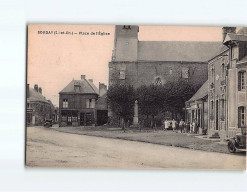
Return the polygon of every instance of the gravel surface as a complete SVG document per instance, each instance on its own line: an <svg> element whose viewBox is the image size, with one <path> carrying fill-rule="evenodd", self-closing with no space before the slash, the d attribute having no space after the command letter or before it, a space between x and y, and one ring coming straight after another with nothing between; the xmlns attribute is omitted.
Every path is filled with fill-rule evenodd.
<svg viewBox="0 0 247 195"><path fill-rule="evenodd" d="M205 151L214 152L225 153L230 154L227 148L227 142L220 143L219 141L213 139L211 140L202 139L195 135L188 134L182 133L177 133L172 131L152 130L126 130L125 132L119 128L94 127L54 127L53 129L57 131L68 133L85 135L101 137L108 138L121 139L126 140L143 142L163 145L168 146L187 148L195 150L201 150ZM238 152L231 155L246 155L246 153L238 151Z"/></svg>
<svg viewBox="0 0 247 195"><path fill-rule="evenodd" d="M245 169L246 160L244 155L232 155L220 153L186 149L177 147L170 147L162 145L116 139L112 139L92 136L80 135L73 133L69 133L59 132L53 128L48 129L41 127L27 127L26 167L62 168L93 168L110 169L114 168L119 169L184 169L231 170L241 170Z"/></svg>

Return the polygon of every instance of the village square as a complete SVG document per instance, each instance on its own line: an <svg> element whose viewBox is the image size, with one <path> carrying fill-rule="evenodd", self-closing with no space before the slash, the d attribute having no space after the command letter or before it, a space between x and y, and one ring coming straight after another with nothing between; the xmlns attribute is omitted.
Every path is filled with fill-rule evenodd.
<svg viewBox="0 0 247 195"><path fill-rule="evenodd" d="M139 26L133 25L116 25L111 59L108 63L108 83L100 82L96 84L93 78L88 78L86 74L78 73L56 94L60 105L56 106L42 94L44 89L38 83L31 87L27 82L26 95L27 100L26 107L26 167L68 167L91 168L164 169L222 169L239 170L246 169L246 136L247 78L247 28L222 27L222 41L138 41Z"/></svg>

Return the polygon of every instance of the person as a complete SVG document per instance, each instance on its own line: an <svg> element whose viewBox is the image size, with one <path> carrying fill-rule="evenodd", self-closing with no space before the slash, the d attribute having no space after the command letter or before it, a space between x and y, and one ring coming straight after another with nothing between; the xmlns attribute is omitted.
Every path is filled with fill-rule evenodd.
<svg viewBox="0 0 247 195"><path fill-rule="evenodd" d="M184 127L184 123L183 119L181 119L179 124L179 128L181 132L182 133L183 133Z"/></svg>
<svg viewBox="0 0 247 195"><path fill-rule="evenodd" d="M193 119L192 126L192 132L195 133L196 129L196 123L195 119Z"/></svg>
<svg viewBox="0 0 247 195"><path fill-rule="evenodd" d="M166 119L164 122L164 126L165 130L168 130L169 126L169 123Z"/></svg>
<svg viewBox="0 0 247 195"><path fill-rule="evenodd" d="M176 122L173 118L172 122L172 126L174 132L176 129Z"/></svg>

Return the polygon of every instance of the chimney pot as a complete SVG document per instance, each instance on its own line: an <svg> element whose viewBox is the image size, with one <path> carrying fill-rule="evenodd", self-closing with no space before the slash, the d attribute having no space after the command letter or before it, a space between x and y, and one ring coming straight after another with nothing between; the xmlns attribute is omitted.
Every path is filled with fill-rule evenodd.
<svg viewBox="0 0 247 195"><path fill-rule="evenodd" d="M36 83L34 86L34 89L37 93L38 91L38 85Z"/></svg>
<svg viewBox="0 0 247 195"><path fill-rule="evenodd" d="M81 79L86 79L86 75L81 75Z"/></svg>
<svg viewBox="0 0 247 195"><path fill-rule="evenodd" d="M42 94L42 88L40 86L39 91L39 93Z"/></svg>

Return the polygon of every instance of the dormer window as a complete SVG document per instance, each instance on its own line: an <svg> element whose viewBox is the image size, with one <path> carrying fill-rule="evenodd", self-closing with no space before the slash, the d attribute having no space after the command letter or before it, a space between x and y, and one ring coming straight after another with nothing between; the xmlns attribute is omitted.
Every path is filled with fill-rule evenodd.
<svg viewBox="0 0 247 195"><path fill-rule="evenodd" d="M80 91L80 86L76 85L74 87L76 93L79 93Z"/></svg>

